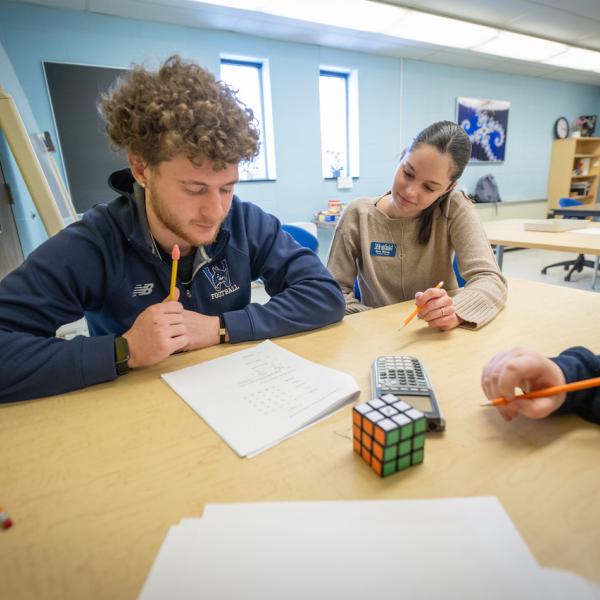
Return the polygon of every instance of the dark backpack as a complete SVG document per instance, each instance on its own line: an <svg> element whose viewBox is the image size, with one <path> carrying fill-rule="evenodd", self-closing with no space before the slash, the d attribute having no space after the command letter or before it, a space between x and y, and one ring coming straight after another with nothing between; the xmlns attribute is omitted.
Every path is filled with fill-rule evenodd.
<svg viewBox="0 0 600 600"><path fill-rule="evenodd" d="M475 202L483 203L496 202L501 201L497 183L493 175L490 173L479 178L476 185L475 192L473 196Z"/></svg>

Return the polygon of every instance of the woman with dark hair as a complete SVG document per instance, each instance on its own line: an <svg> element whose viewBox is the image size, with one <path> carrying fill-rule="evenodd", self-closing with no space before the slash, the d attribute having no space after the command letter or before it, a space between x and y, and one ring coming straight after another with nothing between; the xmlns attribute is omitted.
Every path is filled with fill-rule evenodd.
<svg viewBox="0 0 600 600"><path fill-rule="evenodd" d="M469 199L461 192L455 191L456 184L470 158L471 143L463 129L453 122L441 121L429 126L417 135L402 156L394 178L391 191L377 198L364 198L353 201L345 210L336 229L328 260L328 267L342 288L346 301L346 314L353 313L415 298L421 317L432 327L447 331L460 325L477 329L494 318L504 305L507 293L506 281L499 270L479 218ZM463 289L458 287L452 264L456 253L460 273L467 283ZM354 294L356 279L360 292L360 301ZM440 281L446 282L444 288L432 287Z"/></svg>

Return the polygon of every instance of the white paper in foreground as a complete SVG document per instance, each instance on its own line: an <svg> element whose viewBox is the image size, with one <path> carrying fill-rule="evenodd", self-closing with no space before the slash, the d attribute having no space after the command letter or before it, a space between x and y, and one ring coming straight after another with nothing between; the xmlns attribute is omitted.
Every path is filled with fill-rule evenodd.
<svg viewBox="0 0 600 600"><path fill-rule="evenodd" d="M205 598L220 600L243 598L247 600L303 600L309 598L341 598L348 600L383 598L486 600L590 600L599 598L598 588L575 574L541 569L496 497L424 500L236 504L207 506L202 519L187 521L189 536L167 537L139 599L158 600L163 590L170 590L170 597L186 600Z"/></svg>

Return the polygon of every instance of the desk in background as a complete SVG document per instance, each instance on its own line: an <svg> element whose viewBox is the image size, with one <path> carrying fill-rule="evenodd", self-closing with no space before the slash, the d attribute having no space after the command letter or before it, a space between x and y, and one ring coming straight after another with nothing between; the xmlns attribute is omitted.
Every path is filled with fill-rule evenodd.
<svg viewBox="0 0 600 600"><path fill-rule="evenodd" d="M478 406L484 398L479 383L481 368L494 353L521 344L552 355L571 345L582 344L599 351L598 296L590 292L510 279L508 305L495 320L478 332L460 328L441 334L416 321L400 332L398 326L414 304L409 302L345 317L343 322L317 331L278 339L276 343L307 358L353 374L362 390L360 401L370 399L369 367L379 354L413 354L425 362L447 420L447 432L427 436L425 463L381 481L352 449L350 406L255 458L242 460L159 378L159 374L246 348L253 344L224 345L171 357L156 367L130 373L115 381L65 395L0 407L0 500L16 522L13 529L0 533L2 561L2 596L12 600L135 599L140 590L169 527L185 516L199 516L206 503L370 499L435 498L485 495L497 496L542 565L571 570L598 581L600 558L600 428L572 415L533 421L522 418L508 424L493 410Z"/></svg>
<svg viewBox="0 0 600 600"><path fill-rule="evenodd" d="M506 219L508 220L489 221L482 223L489 241L496 246L496 258L500 268L502 270L504 247L519 247L570 252L578 254L590 254L596 256L596 261L591 286L594 290L597 276L600 251L600 235L583 234L578 230L559 232L550 232L528 231L524 229L524 224L528 219ZM599 227L599 223L590 223L589 227Z"/></svg>
<svg viewBox="0 0 600 600"><path fill-rule="evenodd" d="M552 217L557 216L562 216L567 218L596 217L600 217L600 204L585 204L581 205L568 207L558 207L550 209L550 214Z"/></svg>

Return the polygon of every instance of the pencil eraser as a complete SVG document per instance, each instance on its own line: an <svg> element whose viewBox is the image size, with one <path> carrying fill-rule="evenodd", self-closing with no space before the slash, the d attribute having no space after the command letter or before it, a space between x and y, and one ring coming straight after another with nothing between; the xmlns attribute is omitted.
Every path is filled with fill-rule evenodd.
<svg viewBox="0 0 600 600"><path fill-rule="evenodd" d="M171 256L172 260L179 260L180 258L180 252L179 248L177 244L175 244L172 249L172 251Z"/></svg>

